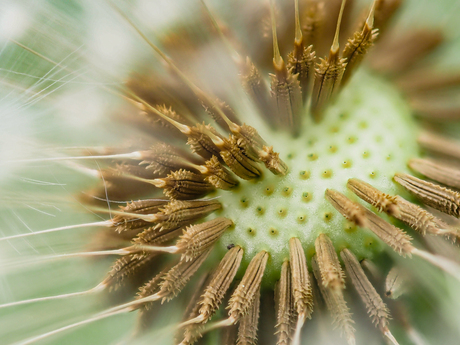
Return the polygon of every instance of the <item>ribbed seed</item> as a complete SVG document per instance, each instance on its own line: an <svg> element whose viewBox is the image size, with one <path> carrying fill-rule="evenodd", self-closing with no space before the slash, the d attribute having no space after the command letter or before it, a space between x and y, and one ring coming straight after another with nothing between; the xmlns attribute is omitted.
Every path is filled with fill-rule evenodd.
<svg viewBox="0 0 460 345"><path fill-rule="evenodd" d="M236 345L257 345L257 336L258 324L260 309L260 286L254 298L252 305L248 312L245 316L241 318L238 329L238 336L237 340Z"/></svg>
<svg viewBox="0 0 460 345"><path fill-rule="evenodd" d="M317 260L315 255L312 259L312 266L314 275L317 281L322 296L326 303L327 307L331 313L335 323L340 329L343 337L344 335L349 345L353 345L356 343L354 334L355 330L352 325L354 323L351 317L351 314L344 298L342 290L334 291L324 286L322 279L322 275Z"/></svg>
<svg viewBox="0 0 460 345"><path fill-rule="evenodd" d="M288 128L291 132L296 134L299 129L299 120L302 104L302 97L300 85L297 75L293 75L288 71L282 76L277 75L279 74L270 74L271 84L271 93L274 104L277 111L279 124Z"/></svg>
<svg viewBox="0 0 460 345"><path fill-rule="evenodd" d="M366 218L363 209L358 205L347 198L342 194L331 189L327 189L325 193L327 199L344 217L357 225L361 227L366 227Z"/></svg>
<svg viewBox="0 0 460 345"><path fill-rule="evenodd" d="M143 200L133 201L129 203L125 206L121 208L123 212L141 214L154 214L160 212L160 208L164 206L168 203L168 200L162 200L158 199L156 200ZM112 221L117 232L120 232L130 230L139 229L143 227L149 226L150 223L142 219L136 219L132 217L126 217L120 214L116 214L112 219Z"/></svg>
<svg viewBox="0 0 460 345"><path fill-rule="evenodd" d="M221 208L222 206L217 200L195 200L191 201L171 200L161 211L157 216L159 222L156 227L161 231L165 231L178 228L189 224L196 220L206 216L212 212Z"/></svg>
<svg viewBox="0 0 460 345"><path fill-rule="evenodd" d="M276 175L286 175L288 171L288 167L279 157L279 153L273 151L273 146L268 147L263 145L263 149L259 153L259 158L272 173Z"/></svg>
<svg viewBox="0 0 460 345"><path fill-rule="evenodd" d="M203 318L202 323L207 322L219 307L239 268L243 255L243 248L236 246L229 250L219 264L213 274L209 284L207 285L199 303L199 315Z"/></svg>
<svg viewBox="0 0 460 345"><path fill-rule="evenodd" d="M183 289L194 273L198 270L201 265L205 260L212 249L208 249L199 256L190 261L180 260L180 262L172 268L162 277L162 281L160 284L160 289L157 294L161 299L162 297L162 302L169 301L175 297ZM139 294L139 298L143 298L150 295Z"/></svg>
<svg viewBox="0 0 460 345"><path fill-rule="evenodd" d="M351 251L345 249L341 251L341 257L345 265L346 270L354 286L366 307L369 315L375 325L384 332L386 331L390 317L389 311L386 305L365 274L358 261Z"/></svg>
<svg viewBox="0 0 460 345"><path fill-rule="evenodd" d="M275 124L275 118L273 117L272 110L269 99L269 91L266 83L259 72L254 64L247 57L246 62L245 70L242 74L241 77L242 84L246 92L252 99L259 109L259 113L263 116L273 128Z"/></svg>
<svg viewBox="0 0 460 345"><path fill-rule="evenodd" d="M200 172L207 176L204 180L216 188L225 190L229 190L237 186L239 182L220 162L216 156L213 156L210 160L206 161L206 165L200 168Z"/></svg>
<svg viewBox="0 0 460 345"><path fill-rule="evenodd" d="M205 195L214 189L212 185L205 181L203 176L183 169L182 170L174 171L165 178L152 180L154 185L159 188L163 188L163 193L168 197L172 199L177 199L181 200L194 199Z"/></svg>
<svg viewBox="0 0 460 345"><path fill-rule="evenodd" d="M460 160L460 142L445 137L431 132L423 132L418 138L418 144L423 148L431 152L459 160Z"/></svg>
<svg viewBox="0 0 460 345"><path fill-rule="evenodd" d="M220 155L224 161L227 166L238 176L243 179L248 180L255 178L261 175L261 171L258 166L259 166L258 162L253 160L247 156L241 146L243 143L242 139L238 139L232 134L229 139L224 139L223 143L220 147L221 150Z"/></svg>
<svg viewBox="0 0 460 345"><path fill-rule="evenodd" d="M347 64L346 60L335 55L333 55L326 59L320 58L320 62L315 69L315 80L313 89L311 110L315 120L317 123L321 118L326 107L335 96L340 88L341 81Z"/></svg>
<svg viewBox="0 0 460 345"><path fill-rule="evenodd" d="M345 71L342 79L342 83L345 84L353 74L355 70L359 67L364 57L372 46L374 42L378 35L378 29L373 29L374 15L374 6L366 21L362 30L354 33L352 38L348 39L342 54L342 58L346 59L347 63Z"/></svg>
<svg viewBox="0 0 460 345"><path fill-rule="evenodd" d="M305 254L301 243L298 238L291 238L289 242L290 256L290 265L292 281L292 292L295 308L299 318L303 319L310 318L313 310L313 303L312 298L311 283L309 280L308 269Z"/></svg>
<svg viewBox="0 0 460 345"><path fill-rule="evenodd" d="M150 255L140 257L136 255L127 255L122 257L115 262L102 284L109 287L109 290L116 290L122 286L126 281L130 277L136 274L144 268L154 260L158 256L158 252Z"/></svg>
<svg viewBox="0 0 460 345"><path fill-rule="evenodd" d="M354 193L363 200L375 207L381 212L382 211L391 215L397 216L399 212L399 208L396 204L396 198L380 191L369 184L361 180L354 178L348 180L347 187Z"/></svg>
<svg viewBox="0 0 460 345"><path fill-rule="evenodd" d="M320 269L322 282L325 288L327 288L331 291L337 291L341 290L345 288L344 275L336 252L333 244L329 237L322 233L316 238L315 245L317 260Z"/></svg>
<svg viewBox="0 0 460 345"><path fill-rule="evenodd" d="M460 171L453 166L445 164L431 160L425 159L412 159L409 163L410 168L427 177L433 180L448 186L460 189Z"/></svg>
<svg viewBox="0 0 460 345"><path fill-rule="evenodd" d="M162 244L178 237L183 233L183 228L181 227L164 231L160 231L160 227L152 226L145 229L140 233L133 239L133 243L139 245L157 245Z"/></svg>
<svg viewBox="0 0 460 345"><path fill-rule="evenodd" d="M169 264L150 280L146 283L139 289L138 296L137 298L140 298L148 296L153 295L159 291L161 282L165 275L171 270L172 266L173 265ZM150 310L153 303L144 303L142 306L141 311L146 310Z"/></svg>
<svg viewBox="0 0 460 345"><path fill-rule="evenodd" d="M397 173L393 179L400 184L410 192L420 199L423 203L447 214L460 218L460 193L454 191L433 183L425 181L407 174Z"/></svg>
<svg viewBox="0 0 460 345"><path fill-rule="evenodd" d="M422 208L406 200L399 196L392 196L385 194L368 184L358 179L350 179L347 185L352 191L362 199L374 206L378 209L388 214L405 223L415 230L419 232L423 235L427 233L435 235L442 235L451 238L454 242L459 234L441 220L437 218Z"/></svg>
<svg viewBox="0 0 460 345"><path fill-rule="evenodd" d="M207 160L212 158L213 156L220 157L220 151L218 147L214 143L210 137L205 133L208 128L203 124L198 124L194 127L189 127L189 133L187 133L188 139L187 143L191 148L192 152L197 154Z"/></svg>
<svg viewBox="0 0 460 345"><path fill-rule="evenodd" d="M139 164L143 165L147 165L146 169L152 170L155 176L165 176L173 171L181 169L186 168L186 164L181 162L184 162L184 158L177 149L169 145L165 144L159 144L152 147L148 152L148 154L143 157L143 161Z"/></svg>
<svg viewBox="0 0 460 345"><path fill-rule="evenodd" d="M188 227L177 243L176 246L182 255L181 260L188 261L192 260L214 245L216 241L228 227L234 223L230 219L221 217L206 222Z"/></svg>
<svg viewBox="0 0 460 345"><path fill-rule="evenodd" d="M311 92L311 87L315 72L314 71L314 63L316 58L315 53L313 50L313 46L310 45L309 47L303 47L300 56L297 56L295 51L289 54L287 61L287 67L292 75L297 75L298 81L299 79L302 95L302 101L306 102L307 99Z"/></svg>
<svg viewBox="0 0 460 345"><path fill-rule="evenodd" d="M343 216L351 221L357 218L359 222L355 224L369 229L384 242L392 248L402 256L410 255L410 254L414 248L411 243L412 238L401 229L395 227L364 207L354 202L353 202L344 195L336 191L327 190L326 194L329 200L334 200L331 203ZM360 215L360 217L356 218L357 211Z"/></svg>
<svg viewBox="0 0 460 345"><path fill-rule="evenodd" d="M252 305L255 296L259 290L262 279L268 258L268 252L262 251L255 255L248 266L244 275L241 281L229 300L229 318L235 323L247 314Z"/></svg>
<svg viewBox="0 0 460 345"><path fill-rule="evenodd" d="M288 345L293 335L295 328L295 319L293 316L295 315L293 291L291 285L292 281L291 272L289 261L285 260L281 268L281 276L275 287L275 298L276 318L277 322L275 327L276 331L275 333L277 337L277 345Z"/></svg>
<svg viewBox="0 0 460 345"><path fill-rule="evenodd" d="M183 319L184 321L190 319L197 317L199 314L199 306L198 302L206 284L209 279L209 275L204 275L197 284L197 287L189 301L185 310ZM202 337L203 326L198 324L191 324L184 327L183 339L181 344L185 345L189 345L193 344Z"/></svg>

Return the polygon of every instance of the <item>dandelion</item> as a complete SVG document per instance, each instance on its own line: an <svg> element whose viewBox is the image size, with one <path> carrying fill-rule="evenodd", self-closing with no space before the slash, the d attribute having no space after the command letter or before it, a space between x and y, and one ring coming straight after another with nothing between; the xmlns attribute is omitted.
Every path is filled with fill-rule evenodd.
<svg viewBox="0 0 460 345"><path fill-rule="evenodd" d="M8 180L16 180L16 186L3 194L6 215L2 238L2 273L5 278L0 312L5 326L1 338L12 344L52 343L267 344L404 344L436 341L451 342L458 336L450 308L458 302L449 289L458 287L460 276L458 249L460 208L459 141L450 133L460 118L455 98L460 80L457 72L447 73L436 70L436 59L449 42L440 30L396 24L403 1L379 0L363 4L352 1L291 0L266 2L213 4L206 1L188 2L181 7L143 2L132 5L117 2L56 4L43 2L36 12L8 4L8 16L16 15L18 25L5 24L2 83L5 118L37 116L36 123L49 118L70 132L59 133L47 123L46 132L32 136L31 143L12 135L14 148L1 155ZM161 10L171 9L188 17L162 23ZM90 16L98 17L94 28L85 33L81 26ZM81 135L90 133L74 143L69 128ZM227 16L221 6L228 6L238 17ZM64 222L51 227L53 216ZM29 230L17 232L17 221Z"/></svg>

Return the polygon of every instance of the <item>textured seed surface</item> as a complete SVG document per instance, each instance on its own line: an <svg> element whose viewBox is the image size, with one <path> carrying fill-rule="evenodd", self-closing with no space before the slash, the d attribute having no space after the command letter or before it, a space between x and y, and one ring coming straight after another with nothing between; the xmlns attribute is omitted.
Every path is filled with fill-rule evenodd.
<svg viewBox="0 0 460 345"><path fill-rule="evenodd" d="M264 284L273 286L280 276L280 269L285 259L289 259L289 238L296 237L301 241L308 263L315 252L315 240L320 233L326 233L337 249L350 248L358 258L372 258L373 254L385 248L371 232L350 225L324 197L326 189L333 189L350 196L354 195L345 187L349 178L357 178L368 183L387 194L408 196L402 187L392 181L392 177L397 171L410 172L407 163L410 159L418 157L417 134L410 112L396 90L365 72L356 75L339 96L336 103L328 108L321 123L317 124L310 118L303 124L298 137L292 138L289 134L273 130L255 117L247 116L247 123L256 128L262 137L277 150L289 169L286 175L274 175L264 169L262 177L246 181L241 180L238 186L229 191L218 190L209 196L217 197L223 208L215 214L234 220L235 226L226 231L217 244L224 256L229 244L240 245L245 252L241 267L247 266L252 257L263 249L270 253L270 261L264 276Z"/></svg>

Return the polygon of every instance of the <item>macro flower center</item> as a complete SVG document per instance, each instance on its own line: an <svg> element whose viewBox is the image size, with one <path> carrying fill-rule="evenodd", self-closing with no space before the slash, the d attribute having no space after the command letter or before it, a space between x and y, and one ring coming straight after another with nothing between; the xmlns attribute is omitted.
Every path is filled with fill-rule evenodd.
<svg viewBox="0 0 460 345"><path fill-rule="evenodd" d="M330 237L337 251L348 248L360 259L371 258L384 247L371 232L358 228L343 218L324 197L326 189L333 189L350 196L346 186L348 179L355 177L371 184L383 192L394 195L403 193L401 187L391 181L396 172L408 172L407 161L419 155L416 142L417 130L405 101L397 90L381 78L377 77L366 71L360 71L344 90L335 103L329 107L320 123L316 123L307 116L298 137L293 137L288 133L271 130L261 122L255 125L261 135L277 148L281 159L289 166L289 173L285 176L271 174L266 172L256 180L240 181L240 185L232 191L217 190L213 195L224 205L219 215L234 220L235 225L224 233L218 244L224 254L231 245L240 245L246 253L242 263L247 265L252 257L262 250L267 250L273 263L268 265L264 277L265 284L273 284L279 277L279 268L285 259L289 258L289 238L298 237L304 248L308 263L315 252L315 240L321 232Z"/></svg>

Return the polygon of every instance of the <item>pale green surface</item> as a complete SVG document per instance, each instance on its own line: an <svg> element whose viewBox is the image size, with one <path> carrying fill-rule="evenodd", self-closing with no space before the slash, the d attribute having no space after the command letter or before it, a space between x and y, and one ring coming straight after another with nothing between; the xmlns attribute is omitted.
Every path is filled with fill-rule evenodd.
<svg viewBox="0 0 460 345"><path fill-rule="evenodd" d="M234 220L235 227L224 234L219 242L223 252L229 244L239 245L245 250L244 263L248 263L257 252L264 250L270 253L270 260L266 270L267 284L273 285L278 276L283 260L289 257L288 242L291 237L299 237L309 260L315 252L314 243L319 233L327 233L338 250L348 247L360 258L372 258L374 253L385 249L369 230L353 228L330 204L323 196L327 188L345 193L355 199L346 187L347 179L354 177L366 181L382 191L391 194L401 193L401 188L391 181L395 172L408 172L407 163L409 159L419 156L416 141L417 128L409 110L399 94L392 86L378 78L362 72L346 87L334 106L330 107L320 124L316 124L306 115L301 133L296 139L286 133L274 132L264 128L257 127L266 140L289 166L289 173L285 177L273 175L265 169L263 177L255 181L242 181L235 191L218 191L211 196L218 196L224 209L218 214Z"/></svg>

